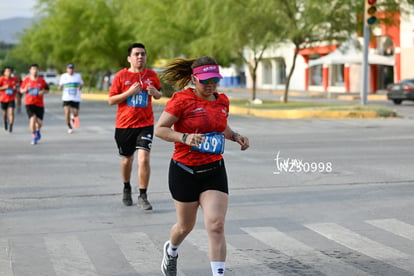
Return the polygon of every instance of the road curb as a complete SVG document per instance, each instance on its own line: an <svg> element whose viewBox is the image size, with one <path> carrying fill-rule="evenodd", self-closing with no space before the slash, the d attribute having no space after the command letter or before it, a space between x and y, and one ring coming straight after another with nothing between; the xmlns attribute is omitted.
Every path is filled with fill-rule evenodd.
<svg viewBox="0 0 414 276"><path fill-rule="evenodd" d="M372 118L376 118L380 117L378 113L374 111L340 111L318 110L295 109L283 110L264 110L240 107L234 106L230 106L230 114L252 116L264 118L283 119L310 119L315 118L323 119L321 118L330 119L353 118L367 119ZM82 94L82 99L89 100L108 101L108 94ZM153 104L164 105L168 102L169 98L163 97L157 100L153 100Z"/></svg>
<svg viewBox="0 0 414 276"><path fill-rule="evenodd" d="M375 118L379 117L378 113L374 111L338 111L316 110L291 109L289 110L262 110L245 108L230 106L230 113L233 114L244 115L248 115L257 117L279 119L297 119L324 118L328 119L351 118Z"/></svg>
<svg viewBox="0 0 414 276"><path fill-rule="evenodd" d="M82 93L82 99L85 100L92 100L107 101L108 99L108 94L94 94L96 93L90 94L86 93Z"/></svg>

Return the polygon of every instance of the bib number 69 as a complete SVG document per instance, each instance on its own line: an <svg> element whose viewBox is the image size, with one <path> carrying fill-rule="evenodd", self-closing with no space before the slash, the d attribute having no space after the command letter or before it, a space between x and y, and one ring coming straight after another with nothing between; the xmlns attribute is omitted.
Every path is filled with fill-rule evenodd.
<svg viewBox="0 0 414 276"><path fill-rule="evenodd" d="M203 138L203 142L197 147L192 147L191 149L196 151L214 154L222 154L224 151L224 146L225 140L224 135L223 133L215 132L211 132L209 133L205 133Z"/></svg>

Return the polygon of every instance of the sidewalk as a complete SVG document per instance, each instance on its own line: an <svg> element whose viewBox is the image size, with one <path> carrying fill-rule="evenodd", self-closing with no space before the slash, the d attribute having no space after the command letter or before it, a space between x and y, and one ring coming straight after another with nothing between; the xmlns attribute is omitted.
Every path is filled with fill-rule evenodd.
<svg viewBox="0 0 414 276"><path fill-rule="evenodd" d="M377 118L381 116L374 111L360 111L356 110L344 111L316 110L297 109L283 110L268 110L230 106L230 114L233 114L266 118L281 119L295 119L318 118L328 118L332 119L347 118ZM288 94L289 100L312 101L318 101L322 100L330 102L347 101L359 103L359 95L352 93L330 93L330 95L325 92L300 92L292 91ZM251 90L235 88L221 88L219 91L226 94L230 98L238 98L247 99L251 97ZM256 98L264 100L270 99L273 100L278 100L283 95L283 91L265 90L258 90L256 94ZM87 100L92 100L107 101L108 97L108 94L94 94L82 93L82 99ZM386 100L386 94L372 94L367 96L369 100ZM158 100L153 100L153 104L165 105L170 98L163 97Z"/></svg>

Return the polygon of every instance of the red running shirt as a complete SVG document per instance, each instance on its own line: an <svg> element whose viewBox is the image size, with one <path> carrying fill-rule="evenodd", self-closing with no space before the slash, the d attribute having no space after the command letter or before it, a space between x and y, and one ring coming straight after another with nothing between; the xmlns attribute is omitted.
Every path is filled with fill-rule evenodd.
<svg viewBox="0 0 414 276"><path fill-rule="evenodd" d="M111 97L122 93L128 90L132 84L136 82L140 83L143 92L138 95L118 104L118 108L116 118L116 128L139 128L154 125L154 117L152 107L152 96L147 94L147 86L152 85L159 90L161 89L160 81L157 75L153 70L145 68L142 72L138 73L131 72L126 68L116 74L110 89L109 97Z"/></svg>
<svg viewBox="0 0 414 276"><path fill-rule="evenodd" d="M197 133L220 132L224 132L227 126L227 121L229 110L229 101L226 95L215 93L216 101L208 101L199 97L194 93L192 87L180 92L174 93L173 97L169 100L164 111L180 119L174 125L175 130L182 133ZM222 155L218 154L205 153L196 151L191 151L191 147L182 143L175 143L175 150L172 158L177 161L189 166L197 166L202 165L222 159Z"/></svg>
<svg viewBox="0 0 414 276"><path fill-rule="evenodd" d="M44 104L43 95L39 95L40 91L47 88L48 86L46 82L42 77L38 77L37 79L33 80L28 75L23 81L20 89L27 88L29 89L26 93L25 100L25 105L35 105L39 107L44 107Z"/></svg>
<svg viewBox="0 0 414 276"><path fill-rule="evenodd" d="M16 95L16 91L17 79L14 77L6 78L5 76L1 76L0 79L0 87L7 85L9 86L9 88L1 90L0 91L0 102L4 102L6 103L10 102L14 100Z"/></svg>

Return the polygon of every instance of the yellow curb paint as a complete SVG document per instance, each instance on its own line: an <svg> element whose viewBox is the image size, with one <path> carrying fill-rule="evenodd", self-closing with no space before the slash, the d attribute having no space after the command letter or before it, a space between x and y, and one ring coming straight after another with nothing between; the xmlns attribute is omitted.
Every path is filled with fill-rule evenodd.
<svg viewBox="0 0 414 276"><path fill-rule="evenodd" d="M171 99L166 97L161 97L161 98L157 100L153 99L152 102L153 104L157 104L164 105Z"/></svg>
<svg viewBox="0 0 414 276"><path fill-rule="evenodd" d="M380 116L374 111L337 111L315 110L302 110L298 109L284 110L265 110L244 108L242 107L230 106L230 113L238 115L248 115L252 116L265 118L284 119L294 119L317 118L377 118ZM82 94L82 99L87 100L91 100L108 101L108 94L87 94ZM163 97L158 100L153 100L153 104L165 105L168 102L169 98Z"/></svg>
<svg viewBox="0 0 414 276"><path fill-rule="evenodd" d="M367 98L370 101L385 101L387 100L387 96L385 95L368 95ZM360 96L356 95L339 95L341 96L337 96L336 99L341 100L359 100L360 98Z"/></svg>
<svg viewBox="0 0 414 276"><path fill-rule="evenodd" d="M85 93L82 93L82 99L87 100L94 100L107 101L108 99L108 94L97 94L93 93L89 94Z"/></svg>
<svg viewBox="0 0 414 276"><path fill-rule="evenodd" d="M230 106L230 114L242 114L265 118L286 119L293 119L316 118L376 118L380 116L374 111L337 111L315 110L301 110L297 109L285 110L264 110L252 109Z"/></svg>
<svg viewBox="0 0 414 276"><path fill-rule="evenodd" d="M360 99L360 96L344 95L339 95L341 96L337 96L336 99L341 100L356 100Z"/></svg>
<svg viewBox="0 0 414 276"><path fill-rule="evenodd" d="M368 100L381 101L386 101L388 100L387 95L368 95L367 98Z"/></svg>

